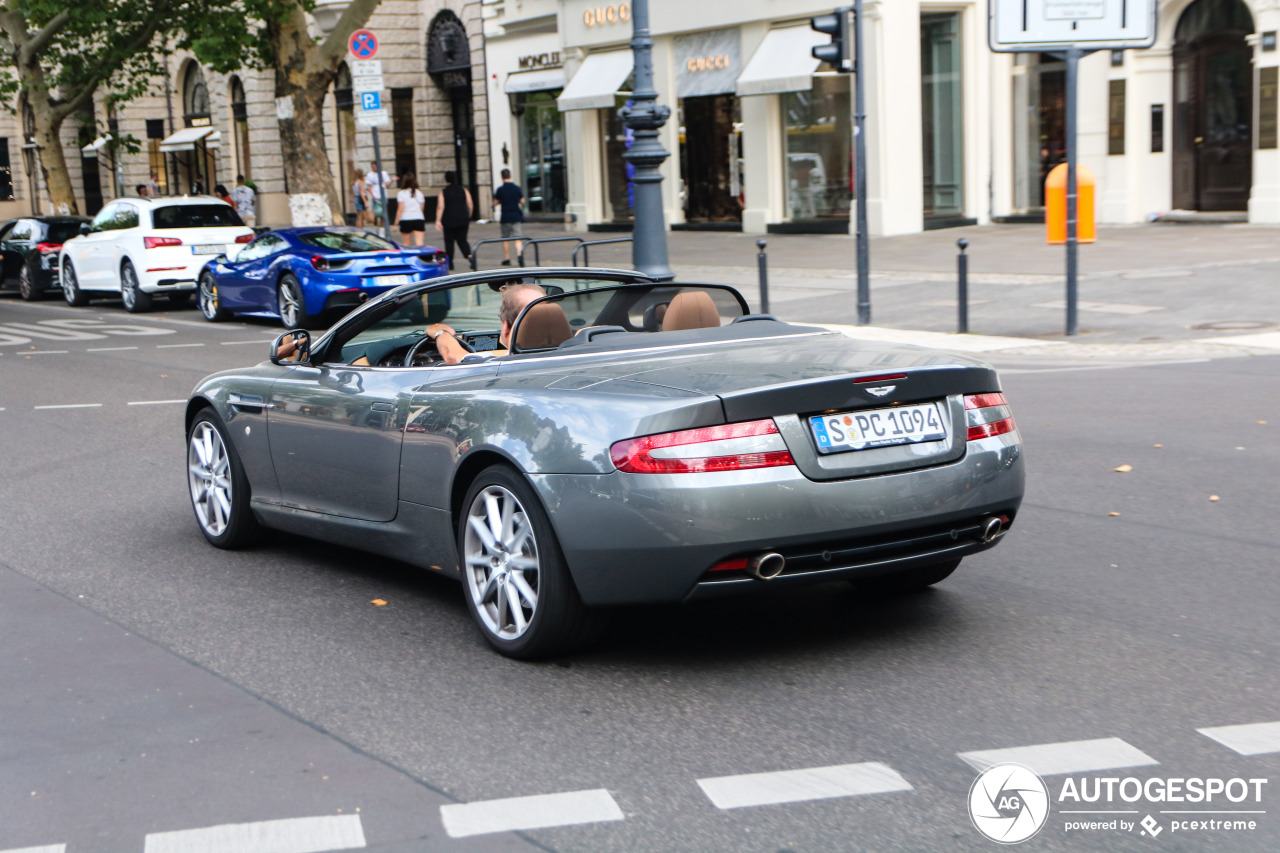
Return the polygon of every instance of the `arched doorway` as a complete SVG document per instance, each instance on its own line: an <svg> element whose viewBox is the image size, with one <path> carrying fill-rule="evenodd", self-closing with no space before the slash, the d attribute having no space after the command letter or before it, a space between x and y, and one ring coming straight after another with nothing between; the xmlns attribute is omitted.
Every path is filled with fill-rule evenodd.
<svg viewBox="0 0 1280 853"><path fill-rule="evenodd" d="M476 202L472 218L478 217L480 212L478 179L476 169L476 146L471 79L471 57L469 40L464 26L453 12L445 10L438 14L432 22L427 39L427 70L438 86L445 91L451 106L452 130L454 149L454 170L463 186L468 187Z"/></svg>
<svg viewBox="0 0 1280 853"><path fill-rule="evenodd" d="M1174 40L1173 201L1174 208L1207 211L1247 210L1251 186L1253 102L1252 48L1244 40L1253 30L1253 20L1243 0L1196 0L1179 18Z"/></svg>

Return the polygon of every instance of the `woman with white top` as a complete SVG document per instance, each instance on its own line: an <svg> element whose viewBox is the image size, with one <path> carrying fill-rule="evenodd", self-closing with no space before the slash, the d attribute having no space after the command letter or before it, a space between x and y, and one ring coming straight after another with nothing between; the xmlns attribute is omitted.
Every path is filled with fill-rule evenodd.
<svg viewBox="0 0 1280 853"><path fill-rule="evenodd" d="M424 209L425 199L419 188L414 174L408 171L400 180L400 190L397 195L397 209L395 221L402 235L402 242L407 242L414 246L423 246L425 241L425 220Z"/></svg>

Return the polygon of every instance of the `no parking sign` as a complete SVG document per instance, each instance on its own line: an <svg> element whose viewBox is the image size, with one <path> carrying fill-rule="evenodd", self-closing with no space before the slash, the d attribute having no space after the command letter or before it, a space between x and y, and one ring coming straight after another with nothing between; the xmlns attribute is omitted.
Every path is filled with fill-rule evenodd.
<svg viewBox="0 0 1280 853"><path fill-rule="evenodd" d="M366 29L362 29L354 31L349 40L349 51L356 59L372 59L376 54L379 46L377 37L370 31Z"/></svg>

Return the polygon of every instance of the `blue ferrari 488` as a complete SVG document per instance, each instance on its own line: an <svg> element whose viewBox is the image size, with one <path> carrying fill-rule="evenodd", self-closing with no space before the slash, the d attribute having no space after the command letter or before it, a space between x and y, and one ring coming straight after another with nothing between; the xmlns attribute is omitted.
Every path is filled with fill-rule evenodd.
<svg viewBox="0 0 1280 853"><path fill-rule="evenodd" d="M278 229L259 235L233 257L221 255L206 263L198 278L198 305L205 318L213 323L237 314L278 317L288 329L298 329L314 323L326 324L372 297L404 284L446 274L449 260L443 251L430 247L405 248L361 228L319 226Z"/></svg>

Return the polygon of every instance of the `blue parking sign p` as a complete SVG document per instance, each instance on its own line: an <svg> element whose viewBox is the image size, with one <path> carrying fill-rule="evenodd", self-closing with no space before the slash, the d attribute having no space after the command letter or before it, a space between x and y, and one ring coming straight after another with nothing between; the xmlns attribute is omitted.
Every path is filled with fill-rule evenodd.
<svg viewBox="0 0 1280 853"><path fill-rule="evenodd" d="M381 108L381 93L376 91L360 92L361 104L361 110L375 110Z"/></svg>

